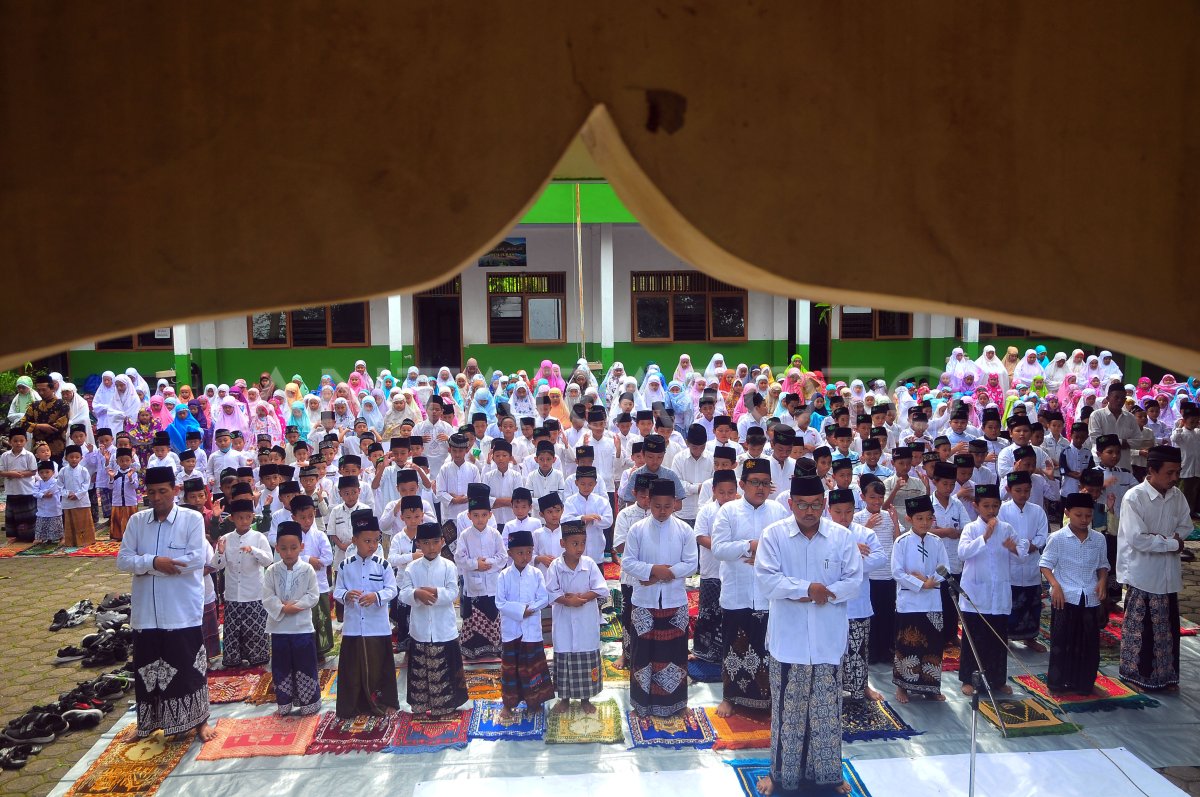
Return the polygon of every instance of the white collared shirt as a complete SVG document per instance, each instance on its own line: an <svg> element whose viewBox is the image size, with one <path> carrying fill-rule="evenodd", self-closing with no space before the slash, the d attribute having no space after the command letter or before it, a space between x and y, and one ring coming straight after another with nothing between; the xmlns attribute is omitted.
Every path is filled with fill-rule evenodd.
<svg viewBox="0 0 1200 797"><path fill-rule="evenodd" d="M870 553L863 555L860 550L858 555L862 556L862 568L864 573L874 571L881 567L887 567L890 559L890 552L885 552L875 531L852 521L848 529L855 545L862 544L868 547ZM869 587L863 583L855 596L847 604L848 619L865 619L873 616L873 608L871 603Z"/></svg>
<svg viewBox="0 0 1200 797"><path fill-rule="evenodd" d="M456 520L468 510L469 502L465 501L455 504L450 503L452 496L467 496L467 484L480 482L479 469L473 464L466 461L457 466L452 460L448 460L441 466L436 479L437 496L442 506L442 521Z"/></svg>
<svg viewBox="0 0 1200 797"><path fill-rule="evenodd" d="M64 465L57 473L57 478L62 488L61 501L61 508L65 510L91 507L88 492L90 488L90 475L85 467L81 464L77 466ZM73 492L76 496L73 500L67 496Z"/></svg>
<svg viewBox="0 0 1200 797"><path fill-rule="evenodd" d="M458 638L458 628L453 605L458 598L458 574L453 563L439 554L431 560L423 556L407 566L400 575L399 597L402 602L412 607L409 619L409 634L415 641L425 643L444 643ZM414 597L414 589L432 587L437 590L435 604L427 605Z"/></svg>
<svg viewBox="0 0 1200 797"><path fill-rule="evenodd" d="M327 535L316 527L315 523L308 531L303 533L301 557L306 560L317 557L322 567L315 567L319 592L323 594L330 591L327 569L333 562L333 552Z"/></svg>
<svg viewBox="0 0 1200 797"><path fill-rule="evenodd" d="M493 528L486 528L481 531L472 526L460 532L455 553L455 559L464 582L463 591L467 597L495 596L500 573L508 561L507 554L499 533ZM485 558L490 566L488 570L479 570L478 558Z"/></svg>
<svg viewBox="0 0 1200 797"><path fill-rule="evenodd" d="M519 639L524 642L543 642L543 634L540 611L550 603L544 578L540 570L530 564L520 571L513 565L508 566L501 573L497 583L496 604L501 620L501 636L503 643ZM526 610L532 611L525 617Z"/></svg>
<svg viewBox="0 0 1200 797"><path fill-rule="evenodd" d="M848 642L848 603L858 594L862 580L862 558L849 530L822 516L816 533L810 539L801 532L793 516L769 525L762 533L754 567L762 592L771 602L765 645L773 658L788 664L841 664ZM807 598L811 583L821 583L836 596L820 606Z"/></svg>
<svg viewBox="0 0 1200 797"><path fill-rule="evenodd" d="M546 578L546 590L551 603L553 624L552 637L555 651L566 653L580 653L600 650L600 602L608 592L605 580L599 566L593 559L584 554L573 571L560 555L549 567ZM594 592L599 598L579 607L571 607L555 602L565 594L577 594Z"/></svg>
<svg viewBox="0 0 1200 797"><path fill-rule="evenodd" d="M281 560L269 566L265 573L262 600L267 616L267 632L273 634L310 634L314 632L311 609L319 600L316 572L307 561L299 559L290 571ZM285 614L282 609L283 603L291 601L303 610L294 614Z"/></svg>
<svg viewBox="0 0 1200 797"><path fill-rule="evenodd" d="M568 497L564 505L562 521L577 520L583 516L591 514L600 515L600 520L586 523L586 554L596 561L603 561L606 541L604 531L613 525L612 509L606 494L599 495L594 490L589 496L585 497L577 493Z"/></svg>
<svg viewBox="0 0 1200 797"><path fill-rule="evenodd" d="M919 578L912 573L920 573L927 577L934 576L939 584L945 579L936 573L939 566L948 567L948 561L942 539L930 533L920 536L910 531L901 535L893 545L891 560L891 574L896 583L896 613L926 613L942 611L941 592L938 588L923 589L924 578Z"/></svg>
<svg viewBox="0 0 1200 797"><path fill-rule="evenodd" d="M523 486L523 479L517 468L511 462L506 471L502 474L497 467L492 467L482 478L482 482L490 487L490 494L492 499L503 498L511 499L513 491L517 488ZM510 506L493 508L493 515L498 525L505 524L514 519L515 516Z"/></svg>
<svg viewBox="0 0 1200 797"><path fill-rule="evenodd" d="M1065 601L1072 605L1079 605L1081 594L1085 599L1085 607L1098 607L1101 601L1096 594L1096 586L1099 581L1098 570L1108 571L1110 567L1107 556L1107 546L1103 534L1091 528L1083 542L1067 527L1050 534L1038 565L1052 571L1063 592Z"/></svg>
<svg viewBox="0 0 1200 797"><path fill-rule="evenodd" d="M613 551L626 544L631 529L638 522L649 516L649 510L641 507L634 503L619 511L614 524ZM637 584L637 580L630 576L622 565L620 583L631 587Z"/></svg>
<svg viewBox="0 0 1200 797"><path fill-rule="evenodd" d="M1040 550L1045 547L1049 533L1048 519L1044 510L1032 498L1022 507L1018 507L1011 499L1004 502L999 511L999 518L1013 527L1019 540L1027 541L1031 555L1024 559L1009 557L1009 573L1012 586L1025 587L1040 586L1041 582L1039 555Z"/></svg>
<svg viewBox="0 0 1200 797"><path fill-rule="evenodd" d="M964 528L958 549L963 569L960 580L962 591L971 598L959 597L960 611L992 615L1007 615L1011 612L1012 596L1009 569L1010 561L1015 558L1026 559L1029 555L1029 541L1020 538L1010 524L998 518L990 538L985 540L986 523L979 517ZM1016 541L1017 553L1012 553L1002 544L1009 539Z"/></svg>
<svg viewBox="0 0 1200 797"><path fill-rule="evenodd" d="M153 629L173 630L200 626L203 614L204 594L203 568L207 560L203 517L200 513L173 507L163 521L156 520L153 508L142 510L130 517L117 555L117 566L120 571L133 574L131 626L136 630ZM153 560L160 555L183 563L180 574L168 575L154 569Z"/></svg>
<svg viewBox="0 0 1200 797"><path fill-rule="evenodd" d="M1182 463L1180 478L1193 478L1200 477L1200 426L1191 430L1181 426L1177 428L1171 433L1170 444L1180 449L1182 456Z"/></svg>
<svg viewBox="0 0 1200 797"><path fill-rule="evenodd" d="M223 536L225 543L225 552L216 554L214 568L226 571L224 596L227 601L238 602L252 602L262 600L264 568L272 564L273 556L266 537L259 531L251 529L241 535L236 530ZM251 547L251 552L243 552L242 547Z"/></svg>
<svg viewBox="0 0 1200 797"><path fill-rule="evenodd" d="M1178 488L1173 488L1162 494L1145 480L1125 494L1119 517L1117 561L1117 578L1119 582L1152 594L1172 594L1182 590L1181 562L1178 553L1180 545L1174 538L1176 534L1186 538L1193 528L1187 501Z"/></svg>
<svg viewBox="0 0 1200 797"><path fill-rule="evenodd" d="M721 507L713 524L711 535L711 553L720 563L720 574L722 585L720 604L723 609L732 610L743 609L768 610L770 603L755 572L750 541L760 541L765 529L778 521L791 517L791 513L776 500L766 500L756 509L743 498L729 502Z"/></svg>
<svg viewBox="0 0 1200 797"><path fill-rule="evenodd" d="M707 536L711 547L712 528L723 505L711 500L701 505L694 527L696 537ZM710 547L700 545L698 550L699 554L699 572L701 579L720 579L721 573L721 563L713 554Z"/></svg>
<svg viewBox="0 0 1200 797"><path fill-rule="evenodd" d="M676 472L684 486L685 494L679 516L686 519L696 519L699 507L699 495L702 484L707 479L711 478L713 471L713 460L711 454L706 452L698 458L692 456L690 449L686 449L677 455L671 464L672 470Z"/></svg>
<svg viewBox="0 0 1200 797"><path fill-rule="evenodd" d="M696 571L698 555L694 532L686 523L673 516L661 523L650 515L634 524L626 541L622 567L636 582L633 588L632 601L634 606L657 609L676 608L687 604L685 579ZM640 582L650 580L651 568L656 565L668 565L673 575L673 579L644 586Z"/></svg>
<svg viewBox="0 0 1200 797"><path fill-rule="evenodd" d="M376 554L362 560L355 551L342 562L337 572L336 586L333 592L333 598L343 605L343 637L390 636L389 602L398 594L394 572L387 562ZM354 600L346 601L346 593L353 590L376 594L376 603L366 607Z"/></svg>

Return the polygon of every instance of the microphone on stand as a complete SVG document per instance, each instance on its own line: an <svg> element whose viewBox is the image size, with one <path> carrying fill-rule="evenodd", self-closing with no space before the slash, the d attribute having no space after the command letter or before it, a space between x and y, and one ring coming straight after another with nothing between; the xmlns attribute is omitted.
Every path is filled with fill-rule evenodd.
<svg viewBox="0 0 1200 797"><path fill-rule="evenodd" d="M965 594L960 585L957 576L949 571L944 565L938 565L934 571L944 579L952 593L956 596L961 596Z"/></svg>

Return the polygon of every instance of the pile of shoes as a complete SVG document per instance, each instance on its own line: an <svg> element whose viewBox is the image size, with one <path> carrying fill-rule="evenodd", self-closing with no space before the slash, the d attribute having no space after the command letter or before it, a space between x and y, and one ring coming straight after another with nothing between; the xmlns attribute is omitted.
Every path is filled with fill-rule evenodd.
<svg viewBox="0 0 1200 797"><path fill-rule="evenodd" d="M28 759L61 736L71 731L92 728L98 725L104 716L114 708L112 701L122 696L133 688L133 675L129 670L121 668L89 681L80 682L75 688L59 696L58 700L48 704L32 706L25 714L8 722L0 736L0 769L20 769L28 763Z"/></svg>
<svg viewBox="0 0 1200 797"><path fill-rule="evenodd" d="M80 626L87 618L95 612L95 608L91 600L83 599L67 609L60 609L55 612L49 630L54 633L64 628Z"/></svg>
<svg viewBox="0 0 1200 797"><path fill-rule="evenodd" d="M94 617L97 632L85 636L78 645L68 645L59 649L54 664L64 664L79 661L85 667L102 667L125 663L128 659L132 646L133 633L129 623L131 608L129 594L110 594L103 599ZM88 604L89 612L94 611L90 601L80 601Z"/></svg>

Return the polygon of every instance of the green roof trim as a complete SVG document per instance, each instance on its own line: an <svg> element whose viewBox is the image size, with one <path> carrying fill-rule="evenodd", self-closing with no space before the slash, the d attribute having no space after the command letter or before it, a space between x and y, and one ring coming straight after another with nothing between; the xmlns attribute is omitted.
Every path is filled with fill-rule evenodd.
<svg viewBox="0 0 1200 797"><path fill-rule="evenodd" d="M605 223L638 223L636 218L622 204L608 183L580 183L580 201L582 222L586 224ZM574 182L555 182L548 185L529 212L519 221L523 224L574 224Z"/></svg>

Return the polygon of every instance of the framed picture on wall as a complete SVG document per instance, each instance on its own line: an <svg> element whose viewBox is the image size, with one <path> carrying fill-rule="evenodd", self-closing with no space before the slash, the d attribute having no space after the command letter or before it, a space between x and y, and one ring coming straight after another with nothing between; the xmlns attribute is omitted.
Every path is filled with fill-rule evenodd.
<svg viewBox="0 0 1200 797"><path fill-rule="evenodd" d="M525 237L506 237L490 251L481 257L478 262L479 267L486 268L527 268L527 250Z"/></svg>

